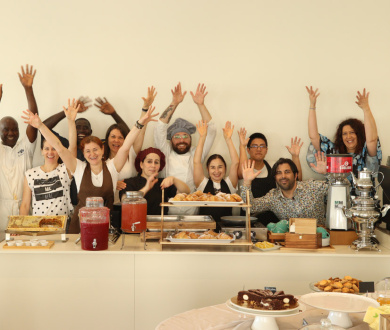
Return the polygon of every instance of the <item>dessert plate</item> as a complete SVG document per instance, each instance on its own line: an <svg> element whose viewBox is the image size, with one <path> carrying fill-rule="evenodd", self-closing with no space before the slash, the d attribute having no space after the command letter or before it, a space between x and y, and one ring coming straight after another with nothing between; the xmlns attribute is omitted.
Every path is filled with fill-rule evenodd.
<svg viewBox="0 0 390 330"><path fill-rule="evenodd" d="M267 310L252 308L246 307L238 304L237 300L237 296L230 298L230 304L237 310L254 315L267 315L271 316L278 315L288 315L297 313L299 309L302 309L299 305L298 303L296 307L290 309L280 310Z"/></svg>
<svg viewBox="0 0 390 330"><path fill-rule="evenodd" d="M257 247L254 243L253 248L256 250L264 252L270 251L277 250L281 248L281 245L273 243L274 245L274 247L268 248L261 248Z"/></svg>
<svg viewBox="0 0 390 330"><path fill-rule="evenodd" d="M321 291L318 287L314 286L316 285L314 284L318 282L311 282L309 285L309 286L312 291L326 293L331 293L329 294L337 293L341 293L339 292L326 292L322 290ZM348 294L362 295L365 293L345 293Z"/></svg>
<svg viewBox="0 0 390 330"><path fill-rule="evenodd" d="M207 201L174 201L172 197L171 199L168 200L168 202L174 204L172 205L189 206L228 206L235 206L240 205L245 203L241 202L227 202Z"/></svg>

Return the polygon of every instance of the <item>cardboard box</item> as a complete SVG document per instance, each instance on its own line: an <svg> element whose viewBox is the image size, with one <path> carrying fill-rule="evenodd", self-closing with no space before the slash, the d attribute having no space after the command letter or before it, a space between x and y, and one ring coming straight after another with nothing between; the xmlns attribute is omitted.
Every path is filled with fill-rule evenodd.
<svg viewBox="0 0 390 330"><path fill-rule="evenodd" d="M338 230L331 230L329 231L330 235L330 244L333 245L351 245L353 241L357 239L358 237L355 231L355 230L342 231Z"/></svg>
<svg viewBox="0 0 390 330"><path fill-rule="evenodd" d="M315 249L323 247L322 246L322 233L310 234L285 233L285 248L289 248Z"/></svg>
<svg viewBox="0 0 390 330"><path fill-rule="evenodd" d="M293 233L300 234L316 234L317 224L317 219L311 218L290 218L289 221L289 228L294 222L295 224L295 232Z"/></svg>
<svg viewBox="0 0 390 330"><path fill-rule="evenodd" d="M380 314L379 325L379 330L390 330L390 314Z"/></svg>

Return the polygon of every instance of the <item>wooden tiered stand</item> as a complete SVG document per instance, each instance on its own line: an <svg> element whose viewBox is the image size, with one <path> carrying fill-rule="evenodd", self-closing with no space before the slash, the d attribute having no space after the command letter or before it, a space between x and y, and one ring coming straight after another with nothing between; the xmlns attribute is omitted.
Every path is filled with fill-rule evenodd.
<svg viewBox="0 0 390 330"><path fill-rule="evenodd" d="M230 246L234 247L241 246L248 247L248 251L250 252L253 244L251 240L251 233L250 212L249 195L249 191L247 191L247 204L232 205L227 206L219 205L205 205L200 203L196 203L189 205L175 205L169 202L164 203L164 189L162 193L161 214L161 230L160 243L162 247L172 245L179 245L204 246L208 245L217 246ZM172 242L168 241L163 237L164 229L164 207L187 207L192 207L245 207L247 211L246 214L246 239L240 240L241 241L236 240L231 243L217 243L211 242L209 243L204 240L205 242L200 243L196 243L196 241L194 238L194 243L184 242Z"/></svg>

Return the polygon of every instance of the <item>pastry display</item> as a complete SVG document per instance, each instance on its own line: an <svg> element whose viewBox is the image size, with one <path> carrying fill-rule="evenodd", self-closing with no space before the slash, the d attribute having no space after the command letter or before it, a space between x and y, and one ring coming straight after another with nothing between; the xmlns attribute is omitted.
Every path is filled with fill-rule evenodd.
<svg viewBox="0 0 390 330"><path fill-rule="evenodd" d="M7 228L8 230L13 231L56 231L62 229L66 223L67 216L63 215L57 216L22 216L9 216L9 222Z"/></svg>
<svg viewBox="0 0 390 330"><path fill-rule="evenodd" d="M249 308L259 309L264 310L283 310L295 308L298 306L298 301L293 295L289 294L285 294L284 291L277 291L274 293L270 290L253 289L246 291L239 291L237 297L237 304Z"/></svg>
<svg viewBox="0 0 390 330"><path fill-rule="evenodd" d="M216 233L212 230L209 230L201 234L193 232L183 231L176 234L172 236L173 238L178 239L221 239L230 240L234 238L230 235L226 233Z"/></svg>
<svg viewBox="0 0 390 330"><path fill-rule="evenodd" d="M197 191L191 194L180 193L175 196L172 200L173 201L199 201L203 202L205 201L220 202L242 202L242 198L237 194L228 194L220 192L216 195L213 195L209 193L204 193L201 191Z"/></svg>
<svg viewBox="0 0 390 330"><path fill-rule="evenodd" d="M315 283L314 286L318 288L320 290L326 292L330 292L353 293L359 293L359 284L361 281L351 277L352 276L344 276L344 278L338 278L340 277L325 279Z"/></svg>
<svg viewBox="0 0 390 330"><path fill-rule="evenodd" d="M56 227L61 228L62 226L62 221L58 219L52 218L46 218L39 221L39 227Z"/></svg>

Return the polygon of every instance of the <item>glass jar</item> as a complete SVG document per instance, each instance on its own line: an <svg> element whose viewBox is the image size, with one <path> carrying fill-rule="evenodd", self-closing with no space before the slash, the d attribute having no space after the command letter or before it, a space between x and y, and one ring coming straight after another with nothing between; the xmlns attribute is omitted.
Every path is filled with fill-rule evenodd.
<svg viewBox="0 0 390 330"><path fill-rule="evenodd" d="M108 249L109 219L110 221L110 209L103 206L104 204L103 198L99 197L88 197L86 200L86 206L79 210L81 245L82 249L95 251Z"/></svg>
<svg viewBox="0 0 390 330"><path fill-rule="evenodd" d="M147 201L143 197L143 193L139 191L126 191L126 197L123 199L122 204L121 227L122 231L129 233L140 233L146 230L147 206Z"/></svg>
<svg viewBox="0 0 390 330"><path fill-rule="evenodd" d="M390 304L390 277L386 277L380 281L375 284L375 295L377 300L381 306L384 305Z"/></svg>

